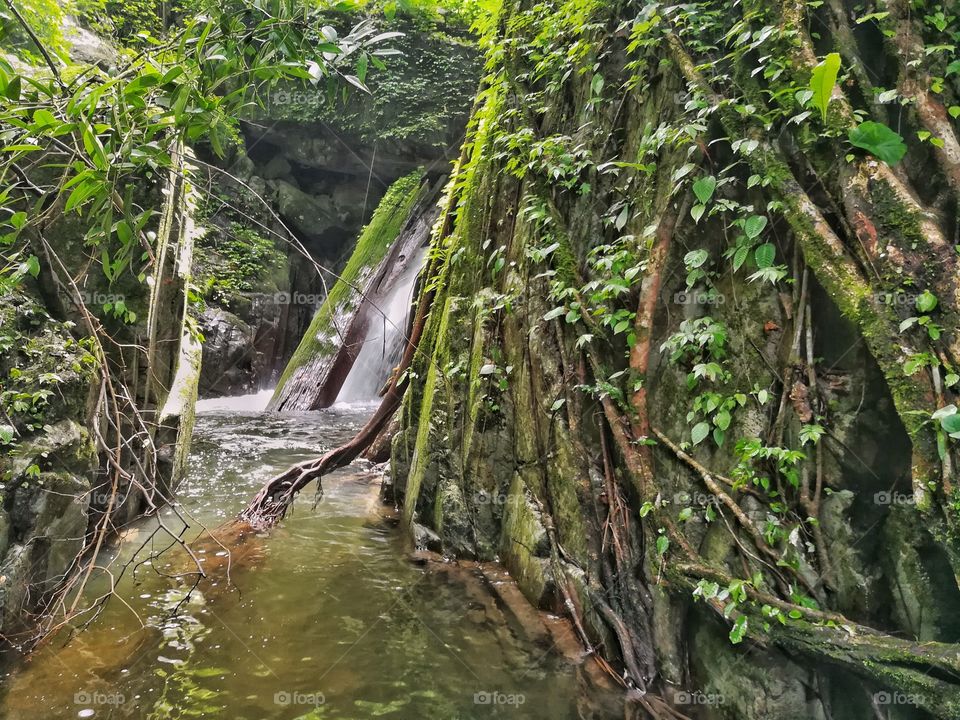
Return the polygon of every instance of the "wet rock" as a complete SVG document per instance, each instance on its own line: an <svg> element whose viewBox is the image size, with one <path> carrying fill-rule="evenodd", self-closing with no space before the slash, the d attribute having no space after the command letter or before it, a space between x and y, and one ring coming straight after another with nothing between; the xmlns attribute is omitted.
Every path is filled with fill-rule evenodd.
<svg viewBox="0 0 960 720"><path fill-rule="evenodd" d="M272 180L276 193L277 205L280 213L298 235L316 242L322 242L325 236L325 232L339 223L337 208L330 196L311 196L285 180ZM325 251L335 251L334 247L324 246Z"/></svg>
<svg viewBox="0 0 960 720"><path fill-rule="evenodd" d="M118 57L118 50L102 37L76 25L69 17L63 27L64 36L69 44L68 52L71 60L76 63L81 64L85 63L108 66L116 64Z"/></svg>
<svg viewBox="0 0 960 720"><path fill-rule="evenodd" d="M859 537L850 524L849 512L855 498L854 494L849 489L828 494L821 501L820 520L827 552L831 560L833 575L830 579L842 606L850 608L855 614L864 613L876 601L871 592L874 580L868 572L857 548Z"/></svg>
<svg viewBox="0 0 960 720"><path fill-rule="evenodd" d="M222 308L208 307L199 317L199 324L205 339L203 346L203 359L201 373L201 394L239 394L255 388L257 378L256 369L257 356L254 344L254 329L238 316Z"/></svg>
<svg viewBox="0 0 960 720"><path fill-rule="evenodd" d="M425 549L437 553L441 553L443 549L443 544L439 535L429 528L418 523L413 523L413 536L416 549Z"/></svg>
<svg viewBox="0 0 960 720"><path fill-rule="evenodd" d="M270 180L276 180L281 179L290 184L296 186L296 181L291 173L292 167L289 161L282 155L277 155L270 160L260 171L260 175L265 179Z"/></svg>
<svg viewBox="0 0 960 720"><path fill-rule="evenodd" d="M820 702L807 691L813 681L811 673L780 652L731 645L726 636L726 631L710 619L697 617L694 622L695 626L691 639L689 656L695 669L694 676L701 679L702 686L678 689L672 694L687 706L695 704L708 711L710 718L805 718L809 720L825 720L826 716Z"/></svg>

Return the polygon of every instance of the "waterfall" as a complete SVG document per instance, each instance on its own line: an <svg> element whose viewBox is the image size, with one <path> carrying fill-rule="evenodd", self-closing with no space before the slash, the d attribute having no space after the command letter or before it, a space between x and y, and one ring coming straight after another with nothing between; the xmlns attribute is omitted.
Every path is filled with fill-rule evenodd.
<svg viewBox="0 0 960 720"><path fill-rule="evenodd" d="M196 413L211 412L259 413L265 409L273 393L273 389L266 389L248 395L218 397L198 400L196 404Z"/></svg>
<svg viewBox="0 0 960 720"><path fill-rule="evenodd" d="M413 256L396 280L379 309L373 310L369 328L362 342L362 346L336 399L336 403L367 403L376 401L380 390L400 361L403 353L408 314L413 301L413 293L417 277L424 263L428 249L424 247L415 250Z"/></svg>

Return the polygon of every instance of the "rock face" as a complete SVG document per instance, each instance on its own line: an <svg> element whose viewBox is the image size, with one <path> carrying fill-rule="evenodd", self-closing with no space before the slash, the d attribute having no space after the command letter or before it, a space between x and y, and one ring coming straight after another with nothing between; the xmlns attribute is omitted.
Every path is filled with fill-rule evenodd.
<svg viewBox="0 0 960 720"><path fill-rule="evenodd" d="M896 178L877 159L846 153L849 124L835 90L828 135L763 99L807 87L816 60L799 52L810 12L826 27L838 20L818 3L751 4L743 42L779 32L777 69L759 89L745 76L753 66L738 55L732 68L715 55L741 4L719 3L722 20L691 6L649 6L637 16L608 3L509 3L490 41L490 74L433 241L430 311L393 442L391 475L407 527L419 537L430 527L451 556L503 560L531 601L581 621L585 636L639 687L656 690L684 713L713 718L859 718L873 716L894 691L913 705L892 710L895 717L957 717L960 707L955 670L957 644L956 448L928 420L936 407L949 414L957 393L908 362L918 352L943 353L943 373L954 367L957 259L942 243L956 230L949 193L894 191L907 178L919 189L950 165L900 167ZM892 308L882 302L906 278L943 299L944 340L931 349L928 335L910 336L919 305ZM924 272L915 264L925 253L939 261ZM770 112L779 119L768 147ZM942 674L930 677L928 652Z"/></svg>
<svg viewBox="0 0 960 720"><path fill-rule="evenodd" d="M0 296L0 632L4 640L0 653L32 647L52 617L47 608L61 613L64 594L75 590L81 556L112 531L156 509L170 498L182 475L191 435L199 367L199 348L187 325L187 288L196 230L191 218L195 202L186 169L166 189L172 208L165 232L166 246L151 269L152 283L143 282L131 273L108 280L104 273L89 273L89 248L75 218L54 212L43 233L56 250L56 262L45 261L19 283L4 284ZM96 324L106 334L95 339L83 331ZM139 188L147 204L159 187Z"/></svg>
<svg viewBox="0 0 960 720"><path fill-rule="evenodd" d="M0 628L8 638L24 628L30 613L36 609L37 601L60 581L85 542L90 492L98 465L95 448L87 428L95 386L93 357L70 335L69 326L52 319L36 301L21 295L0 297L0 329L5 345L0 353L0 387L5 419L13 419L14 425L4 426L15 434L0 446ZM16 412L13 397L30 398L29 405ZM43 384L52 390L44 396ZM8 452L13 444L17 452Z"/></svg>
<svg viewBox="0 0 960 720"><path fill-rule="evenodd" d="M102 37L74 23L71 19L67 18L63 28L64 36L69 48L69 56L72 61L79 64L101 64L107 66L115 64L118 58L118 50Z"/></svg>

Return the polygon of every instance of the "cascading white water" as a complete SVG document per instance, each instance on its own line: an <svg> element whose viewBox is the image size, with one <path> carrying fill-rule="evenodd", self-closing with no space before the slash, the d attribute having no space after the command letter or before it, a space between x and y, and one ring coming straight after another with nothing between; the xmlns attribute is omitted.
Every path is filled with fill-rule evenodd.
<svg viewBox="0 0 960 720"><path fill-rule="evenodd" d="M258 413L264 410L273 394L274 389L267 389L251 394L236 396L227 396L197 400L196 407L196 413L215 412Z"/></svg>
<svg viewBox="0 0 960 720"><path fill-rule="evenodd" d="M378 312L374 310L362 347L336 399L336 403L367 403L376 401L380 390L402 357L408 313L412 303L414 286L427 254L427 248L419 248L396 281Z"/></svg>

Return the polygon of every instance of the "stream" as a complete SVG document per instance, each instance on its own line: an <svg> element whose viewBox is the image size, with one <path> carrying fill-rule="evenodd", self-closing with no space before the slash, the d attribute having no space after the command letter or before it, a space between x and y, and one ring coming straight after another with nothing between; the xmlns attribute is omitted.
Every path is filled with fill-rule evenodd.
<svg viewBox="0 0 960 720"><path fill-rule="evenodd" d="M190 569L180 547L151 559L150 552L171 544L167 535L150 535L158 520L143 520L99 560L116 574L139 551L140 567L127 569L117 581L117 593L89 628L66 643L66 633L54 638L6 677L0 715L8 720L47 718L403 718L578 718L578 668L541 639L531 638L472 574L440 563L414 563L390 514L378 501L379 475L369 466L356 464L324 478L324 494L312 511L313 487L307 489L287 520L267 537L259 538L255 555L233 561L230 584L220 581L187 595L190 584L170 576ZM311 457L349 438L365 422L370 406L337 406L325 411L297 414L268 414L261 410L270 393L200 403L188 473L179 491L179 514L189 518L188 538L231 519L268 477L294 462ZM94 599L108 587L108 575L95 574L86 594ZM169 528L182 527L173 508L161 514Z"/></svg>

